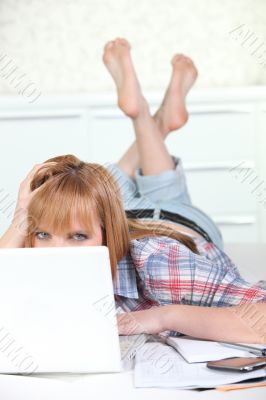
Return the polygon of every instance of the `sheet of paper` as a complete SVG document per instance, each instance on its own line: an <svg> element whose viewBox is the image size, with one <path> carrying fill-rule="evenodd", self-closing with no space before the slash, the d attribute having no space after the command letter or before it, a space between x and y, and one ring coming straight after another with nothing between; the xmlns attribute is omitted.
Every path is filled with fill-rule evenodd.
<svg viewBox="0 0 266 400"><path fill-rule="evenodd" d="M255 378L266 376L266 369L261 369L246 373L237 372L217 371L207 368L205 363L200 363L188 364L173 348L161 343L147 343L137 352L134 377L136 387L169 387L189 389L190 388L209 388Z"/></svg>
<svg viewBox="0 0 266 400"><path fill-rule="evenodd" d="M167 337L166 342L177 350L183 357L187 362L191 363L200 362L204 362L216 360L233 357L255 357L254 355L246 351L241 350L228 347L224 346L217 342L201 340L197 340L189 337Z"/></svg>
<svg viewBox="0 0 266 400"><path fill-rule="evenodd" d="M143 346L145 342L149 339L149 336L145 334L138 334L140 335L120 336L119 337L120 347L122 360L126 360L127 359L129 360L135 357L136 351Z"/></svg>

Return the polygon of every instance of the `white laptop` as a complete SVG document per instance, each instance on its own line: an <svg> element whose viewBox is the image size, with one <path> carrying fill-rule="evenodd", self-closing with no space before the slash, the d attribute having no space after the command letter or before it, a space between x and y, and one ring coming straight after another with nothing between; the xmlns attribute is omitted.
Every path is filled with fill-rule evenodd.
<svg viewBox="0 0 266 400"><path fill-rule="evenodd" d="M118 372L121 368L121 360L112 282L108 248L103 246L95 247L34 248L26 249L0 249L0 373L16 373L27 374L47 372L68 372L77 373L100 372Z"/></svg>

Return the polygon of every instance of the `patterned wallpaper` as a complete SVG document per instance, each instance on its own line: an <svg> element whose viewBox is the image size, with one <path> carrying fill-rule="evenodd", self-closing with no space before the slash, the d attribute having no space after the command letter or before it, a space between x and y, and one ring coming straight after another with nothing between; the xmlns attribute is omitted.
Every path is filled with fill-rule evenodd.
<svg viewBox="0 0 266 400"><path fill-rule="evenodd" d="M49 93L99 92L113 90L113 84L101 61L103 47L106 41L118 36L127 38L132 43L132 53L140 80L145 90L160 90L167 84L171 70L170 59L175 52L182 52L190 55L198 66L199 72L198 87L207 87L253 85L266 84L266 0L134 0L0 0L0 94L11 93L15 94L19 87L18 81L22 80L28 84L27 91L38 95L38 90L44 94Z"/></svg>

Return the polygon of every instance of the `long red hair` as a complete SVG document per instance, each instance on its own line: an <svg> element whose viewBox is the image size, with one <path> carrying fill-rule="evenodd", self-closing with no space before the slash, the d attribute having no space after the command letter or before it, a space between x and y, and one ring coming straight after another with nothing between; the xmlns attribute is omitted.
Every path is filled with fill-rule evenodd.
<svg viewBox="0 0 266 400"><path fill-rule="evenodd" d="M71 228L71 222L76 215L85 227L91 230L96 217L100 222L103 239L103 245L107 246L109 250L112 276L115 277L117 264L128 252L131 240L150 236L161 235L171 237L183 243L194 252L198 253L195 243L192 239L161 222L150 222L138 220L127 219L123 206L122 198L117 183L111 174L106 168L99 164L83 162L73 155L65 155L52 158L45 162L56 162L48 167L38 170L31 183L31 190L41 187L31 201L28 210L29 219L27 239L25 245L32 248L35 229L41 225L47 227L56 232L63 232Z"/></svg>

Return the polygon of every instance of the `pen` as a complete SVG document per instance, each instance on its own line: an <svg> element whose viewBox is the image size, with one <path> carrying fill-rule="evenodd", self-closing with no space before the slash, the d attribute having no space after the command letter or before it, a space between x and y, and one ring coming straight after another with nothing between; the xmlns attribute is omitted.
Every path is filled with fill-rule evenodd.
<svg viewBox="0 0 266 400"><path fill-rule="evenodd" d="M260 356L266 356L266 348L257 348L252 346L239 344L235 343L220 342L220 344L225 346L241 350L245 350L253 354Z"/></svg>

